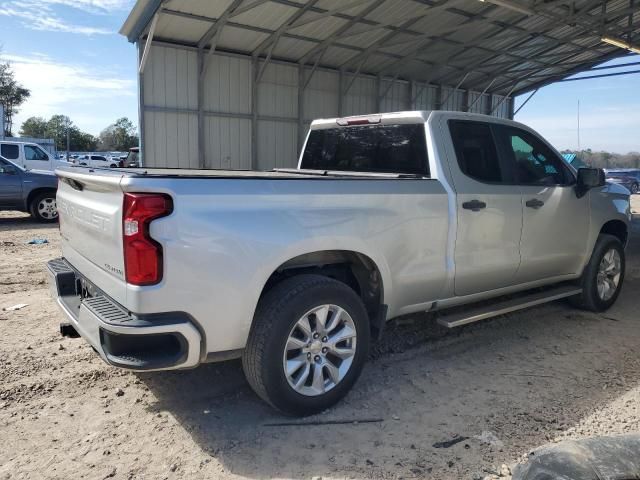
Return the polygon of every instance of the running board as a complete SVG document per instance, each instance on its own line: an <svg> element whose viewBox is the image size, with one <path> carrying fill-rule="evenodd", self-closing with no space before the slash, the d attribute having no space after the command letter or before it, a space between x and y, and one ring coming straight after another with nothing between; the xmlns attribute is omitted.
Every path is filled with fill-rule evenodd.
<svg viewBox="0 0 640 480"><path fill-rule="evenodd" d="M581 288L574 286L562 286L551 289L526 295L496 303L473 308L442 316L437 319L438 323L448 328L453 328L493 317L539 305L579 294L582 292Z"/></svg>

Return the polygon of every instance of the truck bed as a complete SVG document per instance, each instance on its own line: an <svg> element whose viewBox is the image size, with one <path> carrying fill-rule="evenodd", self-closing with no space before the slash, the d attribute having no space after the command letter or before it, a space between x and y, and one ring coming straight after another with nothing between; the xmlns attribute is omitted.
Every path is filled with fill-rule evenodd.
<svg viewBox="0 0 640 480"><path fill-rule="evenodd" d="M297 179L304 178L308 179L327 178L335 179L340 178L393 179L414 178L417 176L388 173L376 173L320 170L278 169L270 171L244 170L183 169L177 168L103 168L78 166L60 168L59 170L76 173L90 173L94 171L107 172L132 177L155 177L178 178L214 178L261 179Z"/></svg>

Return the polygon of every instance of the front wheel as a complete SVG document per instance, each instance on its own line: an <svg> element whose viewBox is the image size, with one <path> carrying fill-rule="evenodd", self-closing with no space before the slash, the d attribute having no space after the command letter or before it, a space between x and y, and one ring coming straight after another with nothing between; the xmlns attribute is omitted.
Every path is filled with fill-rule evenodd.
<svg viewBox="0 0 640 480"><path fill-rule="evenodd" d="M58 214L56 200L56 194L54 190L50 192L46 192L36 195L31 202L30 209L30 213L37 221L44 222L55 222L58 218Z"/></svg>
<svg viewBox="0 0 640 480"><path fill-rule="evenodd" d="M261 398L283 413L300 416L313 414L329 408L346 395L359 376L367 356L369 339L369 324L367 312L359 296L348 286L330 278L314 275L300 275L283 281L277 285L261 299L243 356L243 369L250 385Z"/></svg>
<svg viewBox="0 0 640 480"><path fill-rule="evenodd" d="M624 278L625 270L625 255L623 246L619 238L606 234L601 234L598 238L589 262L585 268L581 279L582 293L576 297L570 298L573 304L584 309L597 312L605 311L614 304L620 292Z"/></svg>

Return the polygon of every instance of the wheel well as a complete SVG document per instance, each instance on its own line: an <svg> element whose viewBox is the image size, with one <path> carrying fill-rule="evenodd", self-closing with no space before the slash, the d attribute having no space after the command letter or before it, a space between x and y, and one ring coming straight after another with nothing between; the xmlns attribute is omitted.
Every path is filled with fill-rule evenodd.
<svg viewBox="0 0 640 480"><path fill-rule="evenodd" d="M372 328L377 331L381 328L385 320L386 308L383 304L383 288L381 275L375 263L369 257L354 251L335 250L333 251L321 251L304 254L289 260L278 267L271 275L267 281L261 293L261 297L275 285L285 279L302 274L312 274L325 276L341 282L353 289L361 298L367 310Z"/></svg>
<svg viewBox="0 0 640 480"><path fill-rule="evenodd" d="M623 245L626 245L627 240L628 236L627 225L623 222L619 220L611 220L604 224L599 232L602 233L612 235L616 237L620 240Z"/></svg>
<svg viewBox="0 0 640 480"><path fill-rule="evenodd" d="M33 199L38 195L42 193L49 192L53 192L55 197L55 192L57 191L53 188L45 187L41 187L43 188L38 188L31 191L28 196L26 202L26 209L30 209Z"/></svg>

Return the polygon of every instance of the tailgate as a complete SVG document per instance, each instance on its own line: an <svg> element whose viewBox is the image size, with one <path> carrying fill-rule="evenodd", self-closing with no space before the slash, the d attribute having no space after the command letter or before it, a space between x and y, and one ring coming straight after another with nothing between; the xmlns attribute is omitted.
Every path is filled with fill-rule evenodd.
<svg viewBox="0 0 640 480"><path fill-rule="evenodd" d="M123 194L120 184L123 174L120 172L70 168L55 170L60 180L57 193L57 204L59 212L63 256L82 274L106 293L121 303L125 303L126 287L124 272L122 225Z"/></svg>

